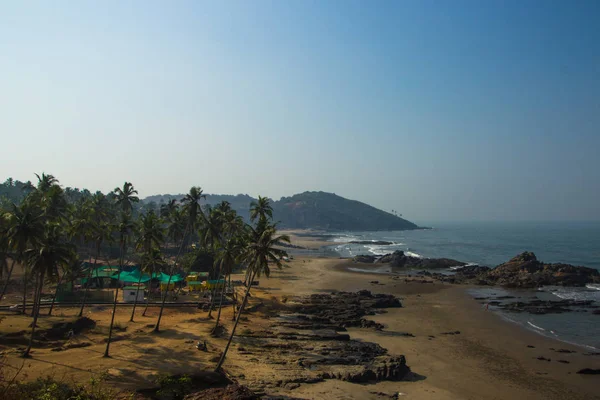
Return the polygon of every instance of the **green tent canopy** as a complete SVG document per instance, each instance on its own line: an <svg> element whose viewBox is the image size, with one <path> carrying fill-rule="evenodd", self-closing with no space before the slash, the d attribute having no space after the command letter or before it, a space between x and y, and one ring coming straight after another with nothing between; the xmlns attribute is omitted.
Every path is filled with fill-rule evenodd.
<svg viewBox="0 0 600 400"><path fill-rule="evenodd" d="M158 278L161 283L168 283L170 279L171 284L172 283L174 283L178 282L183 281L184 278L177 274L175 275L170 276L167 274L161 272L160 277Z"/></svg>

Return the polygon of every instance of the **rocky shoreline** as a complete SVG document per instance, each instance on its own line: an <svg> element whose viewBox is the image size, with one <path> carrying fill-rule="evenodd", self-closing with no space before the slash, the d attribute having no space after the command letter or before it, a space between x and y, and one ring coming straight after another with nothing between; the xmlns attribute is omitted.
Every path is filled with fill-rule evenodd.
<svg viewBox="0 0 600 400"><path fill-rule="evenodd" d="M491 286L496 285L511 288L537 288L543 286L564 286L581 287L591 283L600 283L600 271L591 268L560 263L544 263L538 260L533 252L525 252L494 268L476 265L471 265L455 260L443 258L423 258L407 256L401 250L396 252L379 257L370 255L360 255L353 258L353 262L357 263L378 264L385 264L397 269L443 269L454 268L454 274L450 275L436 272L422 271L421 274L442 282L457 284L470 284Z"/></svg>
<svg viewBox="0 0 600 400"><path fill-rule="evenodd" d="M236 337L237 352L251 361L266 364L277 365L279 374L276 380L260 379L246 383L256 393L264 393L279 387L293 389L304 383L314 383L329 379L334 379L356 383L364 383L388 380L395 381L407 378L411 372L404 355L389 355L386 349L377 344L353 339L346 333L346 328L353 327L382 330L384 326L364 317L385 312L385 308L394 308L403 307L398 299L392 295L374 294L366 290L355 292L338 292L290 298L278 307L278 312L269 318L269 325L256 330L246 330Z"/></svg>

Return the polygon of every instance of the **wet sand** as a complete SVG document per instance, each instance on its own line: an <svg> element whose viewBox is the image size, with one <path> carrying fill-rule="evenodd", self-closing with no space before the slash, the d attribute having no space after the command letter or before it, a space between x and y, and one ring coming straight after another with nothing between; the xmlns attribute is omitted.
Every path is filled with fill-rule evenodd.
<svg viewBox="0 0 600 400"><path fill-rule="evenodd" d="M367 288L375 293L390 293L401 297L404 306L370 318L386 326L383 332L354 328L349 330L351 337L377 343L388 349L391 354L405 354L409 367L421 378L412 382L381 382L371 385L358 385L332 380L299 387L292 392L294 396L312 398L378 398L373 392L391 393L404 392L408 398L423 399L437 398L444 399L585 399L600 397L600 377L575 374L581 368L600 368L600 356L586 356L584 349L538 335L504 321L499 316L487 311L465 292L466 287L434 283L419 283L420 279L407 282L387 276L348 272L339 266L341 260L329 259L297 259L290 263L290 267L280 271L274 271L270 279L263 283L267 294L278 295L320 293L333 290L353 291ZM577 353L566 354L555 352L549 348L571 350ZM412 333L415 337L399 337L398 333ZM552 361L541 361L536 357L544 357ZM456 331L460 334L443 334ZM568 364L557 362L564 359ZM376 280L379 284L369 283Z"/></svg>

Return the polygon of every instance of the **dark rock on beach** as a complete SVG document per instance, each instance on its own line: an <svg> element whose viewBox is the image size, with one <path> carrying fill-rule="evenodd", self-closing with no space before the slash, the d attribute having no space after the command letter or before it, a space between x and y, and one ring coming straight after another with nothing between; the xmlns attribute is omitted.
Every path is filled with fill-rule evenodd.
<svg viewBox="0 0 600 400"><path fill-rule="evenodd" d="M600 283L600 271L591 268L560 263L550 264L538 261L534 253L530 252L525 252L518 255L507 262L499 265L495 268L480 266L466 266L457 270L453 276L434 274L434 278L444 282L453 283L462 283L482 285L497 285L515 288L535 288L543 286L572 286L579 287L589 283Z"/></svg>
<svg viewBox="0 0 600 400"><path fill-rule="evenodd" d="M393 242L385 241L351 241L348 243L352 244L371 245L390 245L394 244Z"/></svg>
<svg viewBox="0 0 600 400"><path fill-rule="evenodd" d="M585 374L596 375L600 374L600 369L585 368L578 371L577 370L577 374Z"/></svg>
<svg viewBox="0 0 600 400"><path fill-rule="evenodd" d="M424 258L409 256L405 255L403 251L398 250L380 257L369 255L358 255L353 258L353 262L365 263L388 264L393 267L397 268L418 269L440 269L461 266L465 266L465 263L455 260L444 258Z"/></svg>
<svg viewBox="0 0 600 400"><path fill-rule="evenodd" d="M581 301L564 299L566 300L549 301L551 300L534 300L527 302L517 302L502 304L499 305L500 308L507 311L516 312L526 312L532 314L555 314L575 311L576 309L587 308L593 308L597 307L592 300Z"/></svg>
<svg viewBox="0 0 600 400"><path fill-rule="evenodd" d="M389 355L386 349L375 343L354 340L347 333L338 333L348 327L358 327L381 330L384 326L364 317L382 312L385 308L402 306L398 298L390 295L374 294L366 290L355 292L339 292L290 298L272 319L271 325L263 330L247 330L245 334L237 337L239 355L255 358L259 362L286 366L278 377L276 385L285 388L293 388L300 384L319 382L325 379L335 379L359 383L374 382L382 380L400 380L410 372L403 355ZM251 390L260 391L264 384L264 379L247 383Z"/></svg>
<svg viewBox="0 0 600 400"><path fill-rule="evenodd" d="M496 284L509 287L526 287L533 288L547 285L568 286L585 286L586 283L600 281L600 274L597 270L590 268L558 263L554 264L549 264L538 261L534 253L530 252L525 252L498 266L487 273L487 279L492 281Z"/></svg>

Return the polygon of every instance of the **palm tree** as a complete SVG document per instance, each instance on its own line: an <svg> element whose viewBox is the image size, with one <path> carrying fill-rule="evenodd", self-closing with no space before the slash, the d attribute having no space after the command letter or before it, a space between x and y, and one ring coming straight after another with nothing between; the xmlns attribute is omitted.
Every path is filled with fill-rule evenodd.
<svg viewBox="0 0 600 400"><path fill-rule="evenodd" d="M166 265L159 248L152 248L149 252L145 252L142 256L142 261L140 269L140 276L138 280L138 285L131 316L130 318L130 322L133 322L137 303L137 295L140 289L139 289L142 277L144 272L149 272L151 278L153 272ZM145 310L144 313L145 316Z"/></svg>
<svg viewBox="0 0 600 400"><path fill-rule="evenodd" d="M93 265L88 265L88 279L79 313L78 312L78 317L82 317L87 297L91 283L91 279L93 271L95 271L98 260L100 258L101 246L104 241L112 241L112 226L106 223L101 222L93 225L93 229L90 233L90 238L95 244L96 254Z"/></svg>
<svg viewBox="0 0 600 400"><path fill-rule="evenodd" d="M235 238L230 238L225 243L216 253L215 262L215 269L217 264L219 265L219 277L230 275L234 265L235 265L242 249L236 241ZM218 312L213 333L216 333L218 329L224 297L226 293L226 286L225 281L223 282Z"/></svg>
<svg viewBox="0 0 600 400"><path fill-rule="evenodd" d="M131 215L123 211L120 216L120 220L117 226L117 230L119 234L119 264L122 269L124 257L126 253L128 237L134 229L135 225L131 217Z"/></svg>
<svg viewBox="0 0 600 400"><path fill-rule="evenodd" d="M167 236L175 245L183 240L186 232L186 217L183 211L177 206L171 210L170 210L166 218L167 226Z"/></svg>
<svg viewBox="0 0 600 400"><path fill-rule="evenodd" d="M75 255L72 260L68 265L63 266L63 272L58 281L56 289L48 312L49 317L52 313L56 298L61 285L65 280L65 279L69 279L71 283L71 288L75 279L81 274L83 264Z"/></svg>
<svg viewBox="0 0 600 400"><path fill-rule="evenodd" d="M241 304L238 314L225 349L214 371L219 371L225 359L236 329L250 293L251 287L255 277L259 277L263 274L268 277L270 273L269 262L274 263L278 268L282 268L281 258L288 255L286 252L275 247L278 243L291 241L287 235L276 236L276 227L268 224L266 220L262 223L257 223L257 229L251 228L251 240L246 249L245 260L248 266L250 273L250 278L247 284L246 292Z"/></svg>
<svg viewBox="0 0 600 400"><path fill-rule="evenodd" d="M117 205L121 206L123 211L127 213L131 213L133 208L133 203L139 202L139 197L136 196L138 193L130 182L125 182L122 189L118 187L113 190L116 196L116 201Z"/></svg>
<svg viewBox="0 0 600 400"><path fill-rule="evenodd" d="M174 210L178 209L178 207L177 200L173 199L168 199L170 200L166 203L160 205L160 217L166 220L168 220Z"/></svg>
<svg viewBox="0 0 600 400"><path fill-rule="evenodd" d="M187 236L184 240L184 244L181 244L184 248L186 243L193 232L196 232L198 225L199 217L202 217L202 211L200 205L200 200L206 198L201 187L194 186L190 188L189 194L188 192L181 201L188 216L187 233L186 231Z"/></svg>
<svg viewBox="0 0 600 400"><path fill-rule="evenodd" d="M33 343L36 325L39 314L39 309L44 279L56 275L59 267L68 265L74 254L73 248L64 241L60 232L59 226L55 225L48 227L44 236L40 242L35 246L26 251L25 258L30 266L32 273L37 276L37 287L35 291L33 320L30 340L28 346L22 355L24 357L28 357Z"/></svg>
<svg viewBox="0 0 600 400"><path fill-rule="evenodd" d="M273 216L273 209L268 198L259 196L257 200L252 202L250 206L250 219L254 222L258 219L258 224L266 224L267 220L272 220Z"/></svg>
<svg viewBox="0 0 600 400"><path fill-rule="evenodd" d="M44 234L44 220L42 212L36 205L31 202L23 202L20 206L12 205L12 212L8 213L6 235L8 239L8 248L12 250L13 254L12 262L0 299L5 295L16 261L22 260L23 255L29 246L34 247L40 244ZM23 315L26 311L26 294L27 272L27 266L24 264L24 275L23 282L24 286L23 303Z"/></svg>

